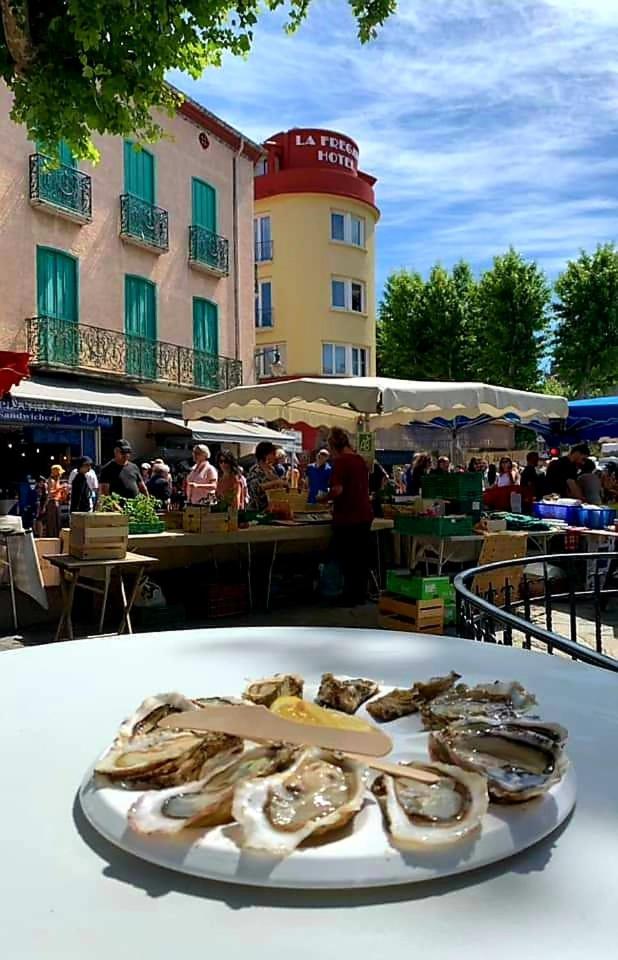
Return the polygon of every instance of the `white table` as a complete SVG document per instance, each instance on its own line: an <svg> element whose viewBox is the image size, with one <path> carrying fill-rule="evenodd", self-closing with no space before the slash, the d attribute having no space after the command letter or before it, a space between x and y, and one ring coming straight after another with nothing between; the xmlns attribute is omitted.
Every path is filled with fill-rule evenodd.
<svg viewBox="0 0 618 960"><path fill-rule="evenodd" d="M441 575L446 564L455 563L464 565L474 565L478 561L485 538L482 534L457 535L442 537L422 534L411 536L409 568L414 569L418 563L425 562L427 574L431 563L436 566L436 575ZM547 546L550 539L556 536L556 531L535 531L528 531L528 555L538 554L542 555L547 552Z"/></svg>
<svg viewBox="0 0 618 960"><path fill-rule="evenodd" d="M376 960L402 951L429 958L471 960L494 953L502 960L522 960L522 951L534 960L574 960L615 957L618 891L618 682L614 675L556 657L454 639L374 631L293 629L207 630L89 640L0 653L0 701L3 707L0 742L3 770L0 810L2 829L0 955L8 960L167 960L204 954L229 960L271 960L275 957ZM176 874L132 858L109 845L87 826L74 800L86 767L110 739L120 720L148 693L178 689L190 695L236 692L256 659L262 673L293 669L315 678L320 671L372 676L394 685L453 669L493 678L516 678L538 693L545 716L566 723L578 779L578 803L572 818L556 834L511 860L471 873L425 885L351 892L303 893L219 885Z"/></svg>

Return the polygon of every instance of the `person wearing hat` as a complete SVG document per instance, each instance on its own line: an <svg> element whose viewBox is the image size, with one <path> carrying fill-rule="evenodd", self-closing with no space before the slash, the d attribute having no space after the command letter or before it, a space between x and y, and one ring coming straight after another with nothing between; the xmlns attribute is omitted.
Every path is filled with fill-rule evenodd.
<svg viewBox="0 0 618 960"><path fill-rule="evenodd" d="M47 500L45 512L45 526L46 536L50 538L59 536L60 532L60 504L66 500L68 489L67 481L63 479L64 469L62 465L58 464L52 464L50 471L50 476L47 482Z"/></svg>
<svg viewBox="0 0 618 960"><path fill-rule="evenodd" d="M130 444L122 439L117 441L114 447L114 458L102 467L100 477L100 495L115 494L125 499L134 499L139 493L149 495L139 468L130 459L132 451Z"/></svg>
<svg viewBox="0 0 618 960"><path fill-rule="evenodd" d="M208 501L216 492L218 477L217 469L210 463L210 450L205 444L198 444L193 447L193 454L194 466L186 478L186 494L188 503L193 505Z"/></svg>
<svg viewBox="0 0 618 960"><path fill-rule="evenodd" d="M326 493L330 488L330 479L332 468L329 462L330 454L326 448L319 450L316 456L315 463L311 464L307 467L308 495L308 503L317 503L319 493Z"/></svg>

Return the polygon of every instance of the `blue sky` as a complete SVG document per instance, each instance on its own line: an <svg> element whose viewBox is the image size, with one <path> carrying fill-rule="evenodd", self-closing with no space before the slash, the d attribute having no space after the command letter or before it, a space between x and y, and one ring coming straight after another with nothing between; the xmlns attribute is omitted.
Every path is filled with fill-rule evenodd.
<svg viewBox="0 0 618 960"><path fill-rule="evenodd" d="M177 74L172 81L256 141L293 126L322 126L338 130L359 141L361 167L379 178L377 197L382 213L378 236L378 285L393 270L406 266L425 273L438 260L448 267L463 256L479 271L510 245L538 260L552 278L582 249L616 238L618 228L618 0L399 0L399 11L371 45L360 46L346 0L313 0L310 18L293 38L283 34L281 16L265 15L256 31L254 49L246 61L228 57L220 70L208 70L198 82Z"/></svg>

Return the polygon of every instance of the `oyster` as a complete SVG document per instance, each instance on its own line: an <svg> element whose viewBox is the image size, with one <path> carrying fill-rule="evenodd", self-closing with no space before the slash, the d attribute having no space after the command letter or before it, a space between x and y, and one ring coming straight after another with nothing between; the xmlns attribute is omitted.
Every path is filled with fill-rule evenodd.
<svg viewBox="0 0 618 960"><path fill-rule="evenodd" d="M131 828L140 833L175 833L187 828L208 827L231 822L232 799L237 784L244 779L267 776L286 768L292 760L296 752L290 747L274 744L263 746L251 746L240 755L229 753L221 757L206 776L197 781L162 791L145 793L130 809L128 818Z"/></svg>
<svg viewBox="0 0 618 960"><path fill-rule="evenodd" d="M418 712L420 703L416 693L413 689L394 689L389 693L368 703L366 708L372 719L379 723L385 723Z"/></svg>
<svg viewBox="0 0 618 960"><path fill-rule="evenodd" d="M428 749L432 759L452 763L465 769L482 773L487 777L490 797L496 801L510 803L522 802L542 794L563 777L568 765L564 747L568 734L564 728L556 724L523 721L492 723L480 720L458 722L443 730L431 732Z"/></svg>
<svg viewBox="0 0 618 960"><path fill-rule="evenodd" d="M488 807L487 783L484 777L447 764L439 763L428 764L413 762L402 765L429 771L441 775L438 783L428 784L415 780L381 774L374 782L371 789L381 806L387 829L394 846L403 849L442 846L458 841L479 829Z"/></svg>
<svg viewBox="0 0 618 960"><path fill-rule="evenodd" d="M318 705L347 713L352 715L366 701L378 693L379 689L377 682L365 679L340 680L331 673L323 673L321 683L315 701Z"/></svg>
<svg viewBox="0 0 618 960"><path fill-rule="evenodd" d="M278 698L284 696L292 696L302 698L304 682L302 676L290 674L276 674L271 677L249 683L243 694L243 698L256 704L268 707Z"/></svg>
<svg viewBox="0 0 618 960"><path fill-rule="evenodd" d="M452 670L448 675L437 677L433 677L426 681L415 682L411 688L419 701L429 701L446 692L453 687L456 682L462 676Z"/></svg>
<svg viewBox="0 0 618 960"><path fill-rule="evenodd" d="M304 840L312 835L321 835L342 827L353 818L362 805L367 772L365 767L340 755L316 748L301 751L288 771L264 778L244 781L236 787L232 809L233 817L243 828L243 847L282 856L289 854Z"/></svg>
<svg viewBox="0 0 618 960"><path fill-rule="evenodd" d="M502 720L513 719L536 704L536 697L525 690L519 682L497 682L469 687L465 684L458 684L443 694L424 704L421 709L425 729L438 729L460 720L476 718L494 720Z"/></svg>
<svg viewBox="0 0 618 960"><path fill-rule="evenodd" d="M173 713L200 709L198 705L179 694L171 693L148 698L131 717L124 721L112 745L95 767L95 772L119 783L125 783L132 787L164 788L194 780L203 775L207 762L222 751L239 751L242 747L242 739L224 734L162 728L158 726L161 720Z"/></svg>

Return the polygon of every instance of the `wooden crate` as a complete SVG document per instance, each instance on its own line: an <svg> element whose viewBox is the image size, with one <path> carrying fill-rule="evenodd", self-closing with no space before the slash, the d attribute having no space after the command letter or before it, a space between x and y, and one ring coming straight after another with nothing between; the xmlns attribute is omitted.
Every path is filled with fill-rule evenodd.
<svg viewBox="0 0 618 960"><path fill-rule="evenodd" d="M166 530L171 531L178 531L183 530L183 519L184 515L182 510L171 510L163 513L162 518L165 524Z"/></svg>
<svg viewBox="0 0 618 960"><path fill-rule="evenodd" d="M229 522L228 513L217 513L211 512L210 508L201 506L190 506L185 508L183 515L183 530L187 532L203 534L211 533L228 532L229 528Z"/></svg>
<svg viewBox="0 0 618 960"><path fill-rule="evenodd" d="M422 600L408 600L389 594L382 594L379 601L379 610L381 625L387 625L382 621L394 622L386 628L395 629L405 629L418 632L426 632L441 633L444 628L444 601L440 599Z"/></svg>
<svg viewBox="0 0 618 960"><path fill-rule="evenodd" d="M406 618L395 616L380 615L378 621L379 625L382 629L409 632L432 634L439 635L443 635L443 626L432 626L420 627L413 624Z"/></svg>
<svg viewBox="0 0 618 960"><path fill-rule="evenodd" d="M72 513L69 543L69 552L71 556L85 560L121 559L125 557L128 549L128 518L122 513Z"/></svg>
<svg viewBox="0 0 618 960"><path fill-rule="evenodd" d="M61 538L39 538L34 540L35 548L37 552L43 583L45 587L56 587L60 585L60 570L49 562L45 557L56 555L62 552Z"/></svg>

